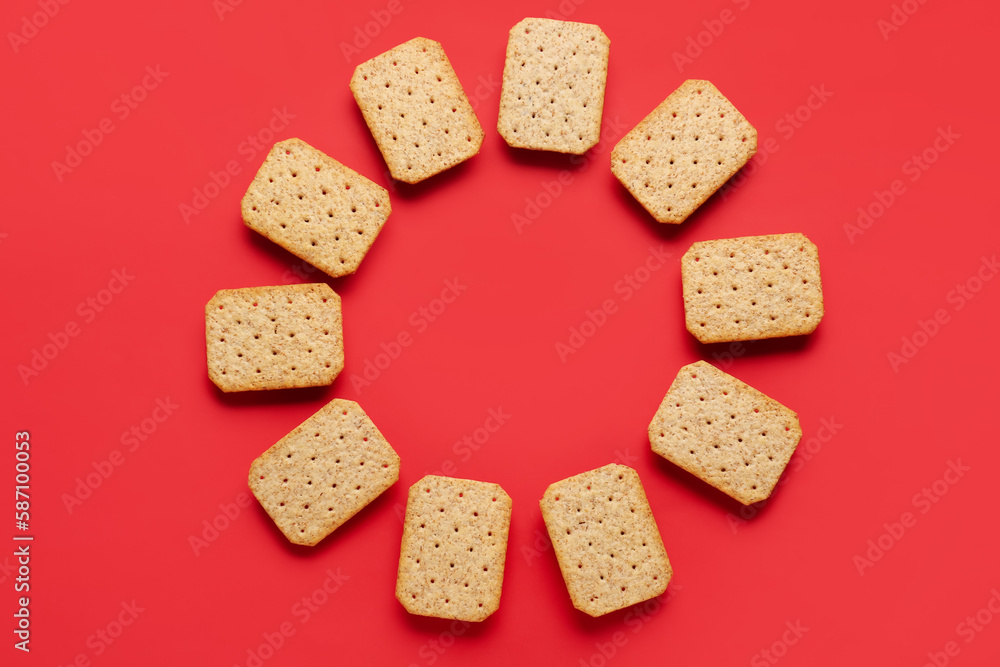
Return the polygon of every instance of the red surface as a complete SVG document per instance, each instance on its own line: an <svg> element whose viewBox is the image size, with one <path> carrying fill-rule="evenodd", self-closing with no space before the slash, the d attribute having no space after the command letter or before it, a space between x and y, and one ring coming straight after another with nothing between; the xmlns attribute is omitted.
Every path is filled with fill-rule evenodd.
<svg viewBox="0 0 1000 667"><path fill-rule="evenodd" d="M995 2L901 3L916 13L883 38L893 2L798 3L749 0L678 3L492 3L470 12L460 2L240 3L218 16L220 3L69 2L35 32L23 26L40 7L34 0L13 0L1 10L5 146L0 158L5 193L0 242L4 328L0 468L2 664L241 665L327 662L408 665L633 663L791 665L910 664L992 665L1000 662L1000 580L995 473L998 281L988 260L998 251L996 181ZM395 186L392 216L356 275L329 282L343 297L347 367L331 388L224 396L205 377L203 305L217 289L323 279L241 224L238 202L264 155L245 142L286 109L278 137L298 136L385 186L385 168L347 87L354 65L418 34L442 41L487 133L480 156L417 187ZM651 454L645 429L678 366L705 358L798 411L806 434L781 487L766 505L740 516L740 506ZM471 628L406 615L393 594L406 488L427 472L443 471L502 484L515 500L502 605L489 621ZM676 573L664 600L592 620L571 608L536 505L548 483L618 459L639 470ZM290 547L255 502L234 512L252 459L334 396L358 400L403 458L399 483L315 549ZM701 346L684 330L678 258L696 240L793 231L805 232L820 248L827 316L812 337L737 346ZM710 78L759 130L762 149L738 187L716 197L679 228L655 224L609 173L608 152L617 139L687 77ZM606 139L583 160L509 150L495 130L507 30L520 18L562 11L568 19L598 23L613 41L604 118ZM14 438L21 429L31 432L31 655L13 649ZM618 310L564 362L555 347L609 298ZM359 391L351 382L403 331L414 341ZM898 178L894 202L858 237L844 232L862 207L873 207ZM510 417L476 452L458 444L499 408ZM105 120L100 143L67 174L53 169ZM645 264L653 248L671 257L636 291L619 282ZM451 279L467 288L426 326L420 315ZM112 456L117 463L87 498L67 509L66 498ZM134 109L121 99L147 77L147 67L162 72ZM526 213L526 197L546 206L519 234L511 216ZM347 58L339 47L367 28L375 37ZM36 375L20 376L36 351L53 356ZM231 160L239 172L216 190L207 185ZM555 198L545 194L564 169L572 180ZM259 648L283 628L291 632L276 651ZM336 593L320 594L329 572L341 576ZM690 48L695 57L678 67L672 54ZM925 151L934 162L921 171L911 160ZM894 369L887 354L916 354ZM181 206L204 207L186 222Z"/></svg>

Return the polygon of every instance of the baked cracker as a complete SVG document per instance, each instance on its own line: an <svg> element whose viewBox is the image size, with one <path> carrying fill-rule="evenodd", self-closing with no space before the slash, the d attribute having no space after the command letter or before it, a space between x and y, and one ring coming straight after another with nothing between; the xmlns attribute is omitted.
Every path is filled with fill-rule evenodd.
<svg viewBox="0 0 1000 667"><path fill-rule="evenodd" d="M653 451L745 505L765 500L772 492L801 438L802 432L796 413L766 395L703 360L681 368L649 425L648 434Z"/></svg>
<svg viewBox="0 0 1000 667"><path fill-rule="evenodd" d="M313 546L366 506L398 480L400 458L356 401L334 399L267 450L251 464L248 483L256 498L281 531L292 543Z"/></svg>
<svg viewBox="0 0 1000 667"><path fill-rule="evenodd" d="M427 475L409 489L397 579L396 596L406 610L412 614L473 622L484 620L498 609L502 586L512 501L498 484L432 475Z"/></svg>
<svg viewBox="0 0 1000 667"><path fill-rule="evenodd" d="M325 283L219 290L205 307L208 373L211 380L224 392L319 386L331 384L343 368L344 356L340 297Z"/></svg>
<svg viewBox="0 0 1000 667"><path fill-rule="evenodd" d="M242 199L242 216L246 225L305 261L334 277L354 273L380 231L391 211L391 204L386 190L298 138L275 143Z"/></svg>
<svg viewBox="0 0 1000 667"><path fill-rule="evenodd" d="M658 222L678 224L685 220L756 153L757 131L712 83L702 80L687 80L618 142L611 154L611 171Z"/></svg>
<svg viewBox="0 0 1000 667"><path fill-rule="evenodd" d="M482 128L440 43L421 37L417 37L357 66L350 82L350 88L393 178L408 183L417 183L466 160L478 153L484 137Z"/></svg>
<svg viewBox="0 0 1000 667"><path fill-rule="evenodd" d="M672 575L672 569L637 471L623 465L611 464L549 485L540 503L543 516L560 568L574 607L592 616L597 617L658 596L665 591Z"/></svg>
<svg viewBox="0 0 1000 667"><path fill-rule="evenodd" d="M808 334L814 331L825 314L817 247L801 233L785 234L724 239L694 243L681 259L683 294L687 329L702 343L726 342Z"/></svg>
<svg viewBox="0 0 1000 667"><path fill-rule="evenodd" d="M582 154L599 142L608 66L610 40L597 25L541 18L525 18L510 30L505 63L497 129L509 146L574 154Z"/></svg>

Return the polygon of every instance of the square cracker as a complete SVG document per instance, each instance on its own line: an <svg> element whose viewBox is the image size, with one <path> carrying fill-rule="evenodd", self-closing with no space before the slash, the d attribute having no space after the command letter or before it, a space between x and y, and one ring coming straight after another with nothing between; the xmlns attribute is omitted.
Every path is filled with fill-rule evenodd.
<svg viewBox="0 0 1000 667"><path fill-rule="evenodd" d="M746 163L756 153L757 131L714 85L705 80L687 80L619 141L612 152L611 171L658 222L680 224Z"/></svg>
<svg viewBox="0 0 1000 667"><path fill-rule="evenodd" d="M396 596L405 609L412 614L467 621L482 621L498 609L501 596L512 501L498 484L429 475L410 487L405 517L397 579Z"/></svg>
<svg viewBox="0 0 1000 667"><path fill-rule="evenodd" d="M318 386L331 384L344 366L344 354L340 297L325 283L220 290L205 307L208 372L211 380L224 392Z"/></svg>
<svg viewBox="0 0 1000 667"><path fill-rule="evenodd" d="M242 198L242 216L246 225L305 261L334 277L354 273L392 211L386 190L301 140L293 138L275 144Z"/></svg>
<svg viewBox="0 0 1000 667"><path fill-rule="evenodd" d="M277 526L292 543L313 546L354 515L398 480L400 458L356 401L334 399L267 450L251 464L249 475L249 485L254 495Z"/></svg>
<svg viewBox="0 0 1000 667"><path fill-rule="evenodd" d="M610 41L597 25L540 18L526 18L511 28L507 48L497 129L511 147L581 154L599 142L607 75Z"/></svg>
<svg viewBox="0 0 1000 667"><path fill-rule="evenodd" d="M672 575L672 569L637 471L619 464L611 464L549 485L540 503L543 516L564 580L574 606L587 614L597 617L658 596L665 591Z"/></svg>
<svg viewBox="0 0 1000 667"><path fill-rule="evenodd" d="M801 438L802 433L796 413L766 395L704 361L681 367L649 426L649 438L654 452L746 505L764 500L769 497Z"/></svg>
<svg viewBox="0 0 1000 667"><path fill-rule="evenodd" d="M478 153L484 137L482 128L440 43L419 36L357 66L350 82L350 88L393 178L408 183L417 183L466 160Z"/></svg>
<svg viewBox="0 0 1000 667"><path fill-rule="evenodd" d="M824 315L824 307L817 247L802 234L788 234L724 239L694 243L681 259L684 304L687 329L702 343L726 342L808 334L815 330Z"/></svg>

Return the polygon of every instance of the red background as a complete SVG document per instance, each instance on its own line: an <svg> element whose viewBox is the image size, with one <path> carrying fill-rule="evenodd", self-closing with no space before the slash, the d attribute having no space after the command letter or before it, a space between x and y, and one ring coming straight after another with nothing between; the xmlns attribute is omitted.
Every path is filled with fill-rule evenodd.
<svg viewBox="0 0 1000 667"><path fill-rule="evenodd" d="M23 27L40 8L34 0L12 0L1 10L5 145L0 162L6 192L0 239L4 328L0 535L13 534L14 433L28 429L32 445L32 653L12 649L13 573L0 569L4 664L91 665L246 665L283 622L294 631L263 665L296 665L315 661L403 665L664 663L673 664L925 664L985 665L1000 662L1000 624L986 606L999 583L996 472L997 282L984 260L999 250L995 199L996 3L907 1L889 34L892 2L805 3L786 1L484 3L420 1L341 3L242 3L223 13L211 3L70 2L36 31ZM270 122L275 108L291 115L277 137L298 136L387 187L385 168L347 86L355 64L418 35L442 41L487 133L480 155L418 186L394 185L392 216L355 276L328 281L343 298L347 367L330 388L223 396L206 377L203 306L217 289L324 279L240 223L239 200L264 156L244 143ZM499 482L515 500L501 610L455 637L448 622L407 616L393 596L406 488L450 461L456 476ZM739 517L739 505L651 454L645 428L679 366L706 358L797 411L806 435L771 501ZM403 458L400 482L315 549L291 547L254 501L229 521L217 518L244 493L251 460L333 397L357 399ZM638 469L676 573L660 602L594 620L572 609L536 505L547 484L617 459ZM827 317L808 339L701 346L684 329L678 259L694 240L795 231L806 233L820 248ZM762 149L735 188L715 197L680 227L657 225L609 173L609 147L686 78L710 78L758 129ZM606 138L584 161L508 149L495 130L507 30L522 17L558 14L602 26L612 43L604 119ZM555 348L607 298L618 310L564 364ZM422 333L410 315L431 302L451 278L468 288ZM402 331L414 342L360 391L350 382ZM452 448L499 407L511 417L468 458ZM114 129L68 174L52 168L107 117ZM615 284L644 264L652 246L672 257L627 299ZM119 464L87 498L67 509L65 498L117 450ZM873 207L898 178L896 200L860 235L848 238L859 207ZM178 406L132 452L121 437L154 416L158 398ZM321 588L329 570L342 576L341 587L305 620L295 605ZM148 66L167 74L124 119L121 97L142 82ZM98 638L132 601L143 611L109 644ZM36 376L19 373L53 338L66 343ZM204 201L196 197L231 160L240 171ZM547 205L519 234L511 215L526 213L526 197ZM226 527L197 551L190 542L213 520ZM101 291L122 267L133 278L119 294ZM563 169L573 178L553 200L542 196ZM366 27L374 36L355 53L342 52ZM880 539L888 549L869 565L858 563ZM913 519L901 537L887 531L907 511ZM11 561L14 542L4 535L0 566ZM944 476L950 462L969 468L960 477ZM925 172L908 161L928 150ZM112 300L91 314L87 298ZM204 206L186 222L181 206ZM912 355L894 369L888 354ZM68 323L79 335L59 338Z"/></svg>

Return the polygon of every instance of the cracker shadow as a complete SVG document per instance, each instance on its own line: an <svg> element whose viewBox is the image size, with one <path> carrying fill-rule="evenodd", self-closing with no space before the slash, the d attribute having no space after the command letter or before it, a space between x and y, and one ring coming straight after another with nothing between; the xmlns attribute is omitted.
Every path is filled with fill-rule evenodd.
<svg viewBox="0 0 1000 667"><path fill-rule="evenodd" d="M636 219L644 221L657 235L663 241L673 241L699 227L703 218L711 216L712 212L725 197L724 192L725 184L717 190L702 204L681 223L677 224L658 222L619 180L610 174L610 180L615 184L613 195L629 210Z"/></svg>
<svg viewBox="0 0 1000 667"><path fill-rule="evenodd" d="M390 199L397 197L406 200L422 197L428 193L449 185L453 181L462 177L477 162L476 158L482 153L487 143L485 138L477 154L455 165L416 184L410 184L393 178L389 169L359 107L352 96L345 104L349 104L353 110L351 116L354 120L356 125L355 132L363 134L372 152L379 156L382 166L382 176L384 183L377 179L370 179L386 188L389 193Z"/></svg>
<svg viewBox="0 0 1000 667"><path fill-rule="evenodd" d="M661 240L667 242L673 242L688 231L687 226L692 217L698 213L697 211L682 224L659 223L632 194L613 174L609 174L608 187L614 191L610 194L621 203L630 212L630 217L644 225L649 229Z"/></svg>
<svg viewBox="0 0 1000 667"><path fill-rule="evenodd" d="M534 149L511 147L497 132L496 139L504 156L508 162L518 167L535 167L547 169L558 172L563 170L575 173L592 161L591 153L597 145L581 155Z"/></svg>
<svg viewBox="0 0 1000 667"><path fill-rule="evenodd" d="M801 355L818 344L816 338L818 329L811 334L754 340L713 343L701 343L685 329L688 350L693 354L712 363L728 373L734 361L741 358L750 358L768 355Z"/></svg>
<svg viewBox="0 0 1000 667"><path fill-rule="evenodd" d="M396 180L392 181L390 185L390 196L397 196L404 200L414 199L423 197L439 189L449 187L451 183L460 178L464 178L466 173L474 169L476 161L480 154L479 153L453 166L418 183L411 184Z"/></svg>
<svg viewBox="0 0 1000 667"><path fill-rule="evenodd" d="M693 495L697 496L707 504L716 506L729 513L738 516L744 505L711 485L652 451L651 447L647 449L647 456L652 458L653 466L662 474L673 482L683 487Z"/></svg>
<svg viewBox="0 0 1000 667"><path fill-rule="evenodd" d="M232 392L224 392L215 385L208 376L206 371L204 381L221 404L231 407L270 405L288 405L321 401L328 402L333 398L327 394L335 393L331 385L312 387Z"/></svg>
<svg viewBox="0 0 1000 667"><path fill-rule="evenodd" d="M244 225L245 232L248 236L249 242L255 249L268 256L277 266L285 266L286 270L281 277L279 285L288 285L325 282L340 295L350 287L351 280L356 273L335 277L312 265L261 234Z"/></svg>
<svg viewBox="0 0 1000 667"><path fill-rule="evenodd" d="M429 637L439 637L443 634L449 634L456 638L463 637L476 638L491 632L492 625L491 620L501 613L502 607L489 617L482 621L476 622L416 615L408 612L399 602L397 608L397 615L401 615L406 623L413 631Z"/></svg>
<svg viewBox="0 0 1000 667"><path fill-rule="evenodd" d="M254 503L257 508L256 515L260 520L268 525L266 531L273 543L277 543L279 548L292 556L303 560L321 557L339 542L351 539L351 535L362 527L367 515L379 511L380 507L391 502L388 493L384 492L314 546L292 544L267 513L261 504L254 499Z"/></svg>
<svg viewBox="0 0 1000 667"><path fill-rule="evenodd" d="M550 546L538 557L546 560L546 567L549 571L545 575L548 580L560 582L558 588L560 592L552 602L560 607L560 612L568 615L575 626L581 631L587 633L599 633L621 628L626 617L646 601L640 602L598 617L593 617L575 607L570 596L551 542L547 542ZM536 520L539 530L548 538L548 533L543 518L539 515ZM671 597L669 588L657 598Z"/></svg>
<svg viewBox="0 0 1000 667"><path fill-rule="evenodd" d="M670 589L669 583L667 589L658 596L634 604L598 617L592 617L583 612L572 608L576 615L575 624L581 631L589 634L594 633L606 633L626 627L626 619L635 617L638 609L642 609L644 605L654 600L658 601L660 609L670 601L674 594ZM644 625L652 620L646 619Z"/></svg>

